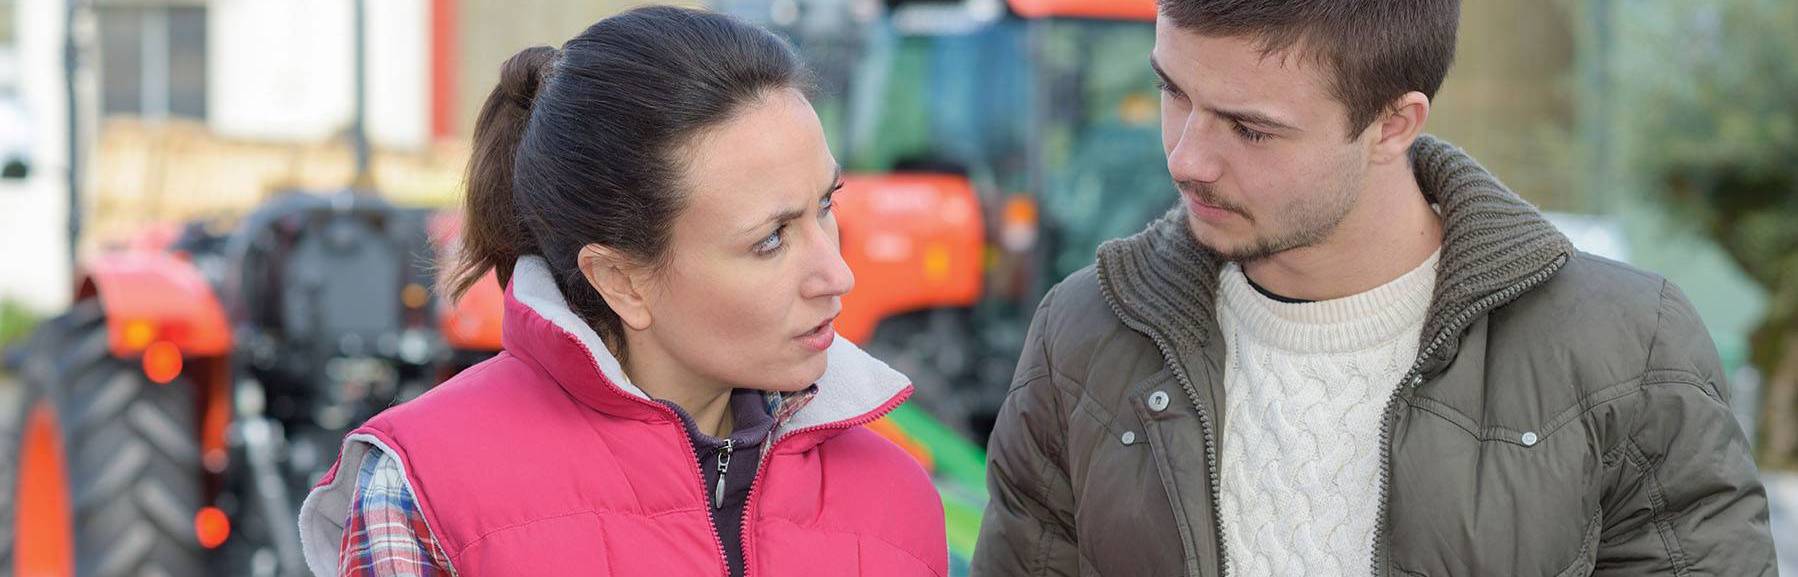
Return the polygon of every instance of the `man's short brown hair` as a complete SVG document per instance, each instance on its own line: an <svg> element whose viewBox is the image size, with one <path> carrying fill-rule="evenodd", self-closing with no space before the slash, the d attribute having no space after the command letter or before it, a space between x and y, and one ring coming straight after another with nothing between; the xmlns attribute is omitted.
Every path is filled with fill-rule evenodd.
<svg viewBox="0 0 1798 577"><path fill-rule="evenodd" d="M1264 53L1275 54L1297 47L1299 56L1313 58L1331 72L1333 95L1347 107L1350 138L1369 126L1389 104L1407 92L1417 91L1433 99L1453 62L1460 9L1460 0L1157 0L1161 14L1182 29L1208 36L1246 37L1258 40Z"/></svg>

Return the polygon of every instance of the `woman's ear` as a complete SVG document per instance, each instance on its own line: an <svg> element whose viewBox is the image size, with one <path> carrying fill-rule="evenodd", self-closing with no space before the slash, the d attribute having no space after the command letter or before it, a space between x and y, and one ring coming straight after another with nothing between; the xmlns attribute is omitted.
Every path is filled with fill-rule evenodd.
<svg viewBox="0 0 1798 577"><path fill-rule="evenodd" d="M613 249L596 244L591 244L582 248L576 261L584 276L628 329L646 330L653 321L646 298L649 293L648 272L627 256Z"/></svg>

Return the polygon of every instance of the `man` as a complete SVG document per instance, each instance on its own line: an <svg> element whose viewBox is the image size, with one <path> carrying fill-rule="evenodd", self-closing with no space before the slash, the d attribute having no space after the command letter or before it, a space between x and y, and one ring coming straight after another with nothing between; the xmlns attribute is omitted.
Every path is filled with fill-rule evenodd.
<svg viewBox="0 0 1798 577"><path fill-rule="evenodd" d="M1707 332L1681 291L1657 276L1576 251L1540 214L1459 149L1422 133L1436 92L1452 61L1460 6L1453 0L1162 0L1151 64L1162 78L1162 139L1181 205L1139 235L1102 246L1095 266L1072 276L1045 297L990 445L991 500L974 560L976 575L1257 576L1320 575L1771 575L1775 572L1765 498Z"/></svg>

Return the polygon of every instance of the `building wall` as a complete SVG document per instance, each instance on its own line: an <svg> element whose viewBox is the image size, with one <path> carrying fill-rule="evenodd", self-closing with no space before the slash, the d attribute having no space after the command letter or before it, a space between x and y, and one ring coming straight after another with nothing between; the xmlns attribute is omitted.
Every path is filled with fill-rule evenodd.
<svg viewBox="0 0 1798 577"><path fill-rule="evenodd" d="M266 0L214 0L209 3L209 126L222 136L260 140L313 141L341 136L352 125L354 105L353 0L314 0L273 2ZM418 149L428 143L429 17L427 0L366 0L366 121L372 143L385 148Z"/></svg>
<svg viewBox="0 0 1798 577"><path fill-rule="evenodd" d="M204 123L116 117L101 122L93 156L96 167L83 247L100 246L150 224L200 216L243 213L278 188L332 189L349 184L354 160L345 137L353 116L352 0L212 0L208 3L208 114ZM411 204L446 205L457 202L475 111L497 76L499 63L521 48L536 44L559 44L593 22L633 4L615 1L366 0L368 35L368 128L375 151L371 158L374 184L383 195ZM452 129L447 135L433 134L434 49L444 44L450 52ZM450 6L448 38L435 37L441 6Z"/></svg>
<svg viewBox="0 0 1798 577"><path fill-rule="evenodd" d="M524 48L537 45L559 46L598 20L634 6L656 3L696 6L704 3L693 0L670 0L666 2L648 2L640 0L522 0L503 2L480 0L452 0L457 2L459 38L458 52L457 113L455 132L465 137L470 135L479 107L497 82L500 66L508 58Z"/></svg>
<svg viewBox="0 0 1798 577"><path fill-rule="evenodd" d="M28 120L31 143L31 176L23 181L0 179L0 256L0 299L15 300L38 311L53 311L65 305L71 293L66 227L67 180L66 95L62 62L64 20L61 2L24 1L11 5L15 44L11 49L17 65L17 91Z"/></svg>
<svg viewBox="0 0 1798 577"><path fill-rule="evenodd" d="M1577 13L1565 0L1509 0L1501 2L1463 2L1456 63L1434 101L1427 129L1467 149L1519 193L1547 210L1580 212L1590 210L1594 203L1581 188L1586 182L1578 172L1576 80L1576 49Z"/></svg>

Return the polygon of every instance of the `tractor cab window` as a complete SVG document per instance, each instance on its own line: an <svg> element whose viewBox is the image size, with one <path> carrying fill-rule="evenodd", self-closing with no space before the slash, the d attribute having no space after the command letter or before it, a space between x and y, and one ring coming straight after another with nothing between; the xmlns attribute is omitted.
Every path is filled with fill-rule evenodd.
<svg viewBox="0 0 1798 577"><path fill-rule="evenodd" d="M1145 63L1154 41L1152 23L1073 19L1026 20L1013 17L954 34L908 34L887 21L870 26L853 67L835 67L849 76L845 91L821 104L840 155L852 170L881 172L929 162L954 161L989 194L1024 194L1034 197L1041 208L1047 279L1051 283L1091 263L1096 246L1105 240L1130 235L1174 204L1159 138L1159 102L1152 72Z"/></svg>
<svg viewBox="0 0 1798 577"><path fill-rule="evenodd" d="M1151 23L1058 19L1041 22L1038 38L1037 73L1044 97L1038 156L1043 177L1039 195L1046 236L1051 242L1048 274L1058 280L1092 263L1097 246L1106 240L1133 234L1176 202L1159 136L1159 99L1154 86L1154 74L1145 62L1155 42Z"/></svg>
<svg viewBox="0 0 1798 577"><path fill-rule="evenodd" d="M906 34L885 20L871 27L864 48L865 57L857 69L838 138L849 168L867 171L891 171L902 165L949 159L968 168L971 176L999 179L995 184L1009 192L1026 189L1026 143L1030 135L1031 73L1026 56L1025 28L1021 22L1004 21L959 34Z"/></svg>

